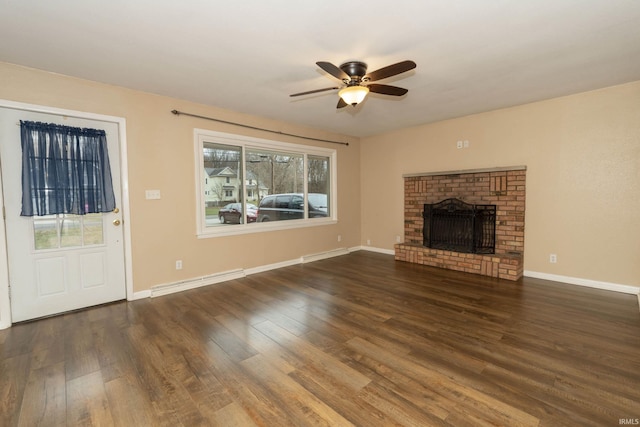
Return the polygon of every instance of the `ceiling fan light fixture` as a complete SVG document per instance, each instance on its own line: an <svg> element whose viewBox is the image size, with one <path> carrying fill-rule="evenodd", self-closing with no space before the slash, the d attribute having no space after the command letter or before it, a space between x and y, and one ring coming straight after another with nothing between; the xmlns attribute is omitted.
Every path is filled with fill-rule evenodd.
<svg viewBox="0 0 640 427"><path fill-rule="evenodd" d="M369 92L369 88L365 86L353 85L355 86L348 86L344 88L339 91L339 96L343 99L346 104L354 106L363 101Z"/></svg>

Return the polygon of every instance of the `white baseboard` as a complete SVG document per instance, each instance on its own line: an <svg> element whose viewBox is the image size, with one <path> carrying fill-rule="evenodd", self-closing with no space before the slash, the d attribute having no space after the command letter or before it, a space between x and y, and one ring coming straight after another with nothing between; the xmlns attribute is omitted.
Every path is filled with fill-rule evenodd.
<svg viewBox="0 0 640 427"><path fill-rule="evenodd" d="M360 246L360 249L372 252L380 253L390 255L395 255L395 250L393 249L387 249L379 248L368 246Z"/></svg>
<svg viewBox="0 0 640 427"><path fill-rule="evenodd" d="M151 297L151 290L145 290L143 291L135 292L126 300L132 301Z"/></svg>
<svg viewBox="0 0 640 427"><path fill-rule="evenodd" d="M537 278L547 280L582 286L624 293L628 294L639 295L639 304L640 302L640 287L633 286L592 280L552 274L524 270L523 274L527 277Z"/></svg>

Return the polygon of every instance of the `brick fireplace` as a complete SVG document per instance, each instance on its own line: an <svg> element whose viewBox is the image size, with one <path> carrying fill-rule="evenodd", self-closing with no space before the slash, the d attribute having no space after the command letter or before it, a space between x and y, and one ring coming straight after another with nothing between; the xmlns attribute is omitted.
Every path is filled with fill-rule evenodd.
<svg viewBox="0 0 640 427"><path fill-rule="evenodd" d="M409 262L511 280L519 280L523 274L526 174L526 166L514 167L404 175L404 243L395 245L395 260ZM496 205L495 254L482 254L464 253L430 248L423 246L423 214L424 204L434 204L450 198L456 198L470 204L487 204Z"/></svg>

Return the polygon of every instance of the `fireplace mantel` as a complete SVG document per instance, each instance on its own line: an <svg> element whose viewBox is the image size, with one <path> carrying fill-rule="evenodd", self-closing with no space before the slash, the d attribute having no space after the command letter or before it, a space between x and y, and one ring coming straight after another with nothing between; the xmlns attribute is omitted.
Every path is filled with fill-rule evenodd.
<svg viewBox="0 0 640 427"><path fill-rule="evenodd" d="M485 168L473 169L450 171L428 172L423 173L419 173L403 174L402 177L405 178L416 177L439 176L461 175L464 174L488 173L497 172L520 171L526 171L526 166L509 166L505 167L501 167Z"/></svg>
<svg viewBox="0 0 640 427"><path fill-rule="evenodd" d="M516 166L442 172L435 172L403 175L404 185L405 238L403 243L395 245L395 258L400 261L410 262L512 280L518 280L523 275L525 196L526 166ZM471 204L496 204L496 245L494 254L470 254L423 247L423 204L433 204L449 198L456 198Z"/></svg>

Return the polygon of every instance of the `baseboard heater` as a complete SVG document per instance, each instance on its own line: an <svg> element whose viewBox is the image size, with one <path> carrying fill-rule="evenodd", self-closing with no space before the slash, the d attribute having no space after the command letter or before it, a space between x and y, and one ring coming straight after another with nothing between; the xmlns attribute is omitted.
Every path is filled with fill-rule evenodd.
<svg viewBox="0 0 640 427"><path fill-rule="evenodd" d="M306 263L334 257L349 254L348 249L344 248L341 248L333 250L314 254L302 256L302 263Z"/></svg>
<svg viewBox="0 0 640 427"><path fill-rule="evenodd" d="M242 278L252 274L292 265L308 263L338 256L345 255L350 253L347 248L340 248L334 250L303 256L295 260L271 265L264 268L236 269L191 279L165 284L158 285L151 287L151 298L170 294L226 281Z"/></svg>
<svg viewBox="0 0 640 427"><path fill-rule="evenodd" d="M156 297L205 286L230 280L246 277L246 272L242 269L237 269L228 271L177 282L153 286L151 289L151 298Z"/></svg>

